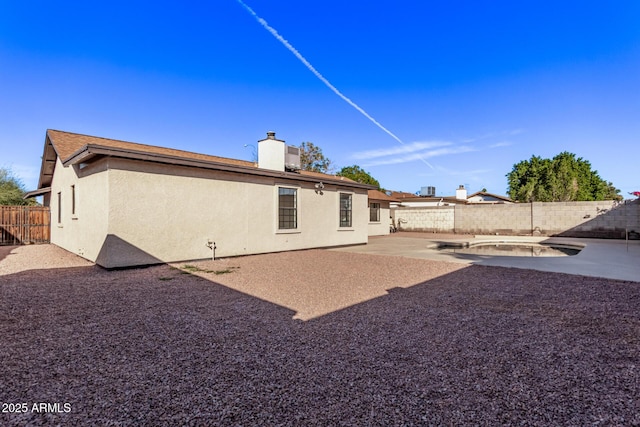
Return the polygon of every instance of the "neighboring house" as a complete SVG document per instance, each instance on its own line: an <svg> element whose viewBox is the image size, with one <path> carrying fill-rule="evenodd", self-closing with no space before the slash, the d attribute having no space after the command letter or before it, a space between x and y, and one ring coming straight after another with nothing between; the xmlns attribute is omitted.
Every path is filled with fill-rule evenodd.
<svg viewBox="0 0 640 427"><path fill-rule="evenodd" d="M418 197L417 195L413 193L394 191L387 191L386 194L397 201L397 203L399 203L404 199L409 199Z"/></svg>
<svg viewBox="0 0 640 427"><path fill-rule="evenodd" d="M514 201L508 197L489 193L487 192L479 191L472 194L467 197L468 204L488 204L505 203L507 204L514 203Z"/></svg>
<svg viewBox="0 0 640 427"><path fill-rule="evenodd" d="M431 207L452 206L456 204L467 204L466 195L466 189L461 185L456 192L456 196L420 196L411 193L395 192L391 192L391 196L399 201L392 204L391 205L392 208L399 207Z"/></svg>
<svg viewBox="0 0 640 427"><path fill-rule="evenodd" d="M466 200L459 200L454 197L446 196L445 197L437 196L422 197L413 195L415 196L411 198L406 198L402 199L399 203L392 204L392 207L429 207L452 206L456 204L467 204Z"/></svg>
<svg viewBox="0 0 640 427"><path fill-rule="evenodd" d="M390 202L396 202L397 200L378 190L368 190L369 210L369 221L368 232L369 236L386 235L390 233L392 222L390 207Z"/></svg>
<svg viewBox="0 0 640 427"><path fill-rule="evenodd" d="M251 162L53 130L47 130L38 189L29 193L30 196L44 195L44 205L51 208L51 242L56 245L107 268L125 267L158 263L241 255L367 243L369 226L368 191L374 187L332 175L296 170L296 147L288 147L270 131L267 138L258 142L258 164Z"/></svg>
<svg viewBox="0 0 640 427"><path fill-rule="evenodd" d="M392 202L390 207L430 207L453 206L457 204L484 204L507 203L513 203L513 200L505 196L501 196L481 191L472 194L467 197L467 191L464 185L460 185L453 196L418 196L411 193L395 192L391 192L391 197L397 199L397 202Z"/></svg>

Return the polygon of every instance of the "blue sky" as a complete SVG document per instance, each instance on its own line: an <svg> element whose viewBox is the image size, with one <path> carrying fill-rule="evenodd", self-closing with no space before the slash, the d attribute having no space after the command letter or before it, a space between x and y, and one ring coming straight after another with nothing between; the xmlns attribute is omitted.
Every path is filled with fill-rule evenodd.
<svg viewBox="0 0 640 427"><path fill-rule="evenodd" d="M537 155L550 158L564 150L590 161L594 170L626 193L640 189L640 3L636 1L407 1L401 2L351 1L245 1L263 23L237 0L165 2L25 2L0 0L0 166L11 167L30 190L36 187L45 133L48 128L251 160L253 145L270 130L293 146L308 140L321 147L337 168L357 164L369 172L387 189L417 192L423 186L436 186L437 195L452 195L459 184L466 184L471 192L484 188L499 195L507 193L506 175L518 161ZM293 47L307 63L294 55Z"/></svg>

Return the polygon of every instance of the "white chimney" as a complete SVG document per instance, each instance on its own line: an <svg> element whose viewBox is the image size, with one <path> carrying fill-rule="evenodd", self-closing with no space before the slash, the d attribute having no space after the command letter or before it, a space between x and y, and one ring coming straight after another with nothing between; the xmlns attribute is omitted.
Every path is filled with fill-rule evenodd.
<svg viewBox="0 0 640 427"><path fill-rule="evenodd" d="M458 189L456 191L456 199L461 200L467 200L467 191L464 186L465 185L459 185Z"/></svg>
<svg viewBox="0 0 640 427"><path fill-rule="evenodd" d="M279 171L285 171L285 142L275 138L275 132L271 131L267 132L267 138L259 141L258 142L258 167L261 168Z"/></svg>

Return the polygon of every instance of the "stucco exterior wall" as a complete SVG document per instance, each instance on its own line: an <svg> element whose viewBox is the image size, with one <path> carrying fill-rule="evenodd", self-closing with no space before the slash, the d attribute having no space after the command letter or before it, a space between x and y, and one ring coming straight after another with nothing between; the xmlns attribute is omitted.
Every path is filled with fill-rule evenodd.
<svg viewBox="0 0 640 427"><path fill-rule="evenodd" d="M302 183L286 179L255 176L114 158L109 158L107 170L102 174L107 176L107 226L102 239L104 243L95 258L86 257L108 268L209 258L213 255L207 245L208 240L216 243L216 257L223 257L321 247L366 243L368 239L368 227L367 190L343 188L326 183L322 194L316 192L313 182ZM278 186L297 188L298 226L296 230L278 230ZM353 227L339 227L339 196L341 192L352 194Z"/></svg>
<svg viewBox="0 0 640 427"><path fill-rule="evenodd" d="M51 210L51 243L93 261L97 258L106 236L108 216L108 184L105 161L88 165L82 169L72 166L64 167L58 158L56 163L55 172L51 185L51 192L47 200ZM75 192L75 213L72 213L73 197Z"/></svg>
<svg viewBox="0 0 640 427"><path fill-rule="evenodd" d="M368 226L368 235L371 236L388 235L390 232L391 217L391 213L390 206L388 201L381 201L373 200L370 202L376 203L380 203L380 221L369 221Z"/></svg>

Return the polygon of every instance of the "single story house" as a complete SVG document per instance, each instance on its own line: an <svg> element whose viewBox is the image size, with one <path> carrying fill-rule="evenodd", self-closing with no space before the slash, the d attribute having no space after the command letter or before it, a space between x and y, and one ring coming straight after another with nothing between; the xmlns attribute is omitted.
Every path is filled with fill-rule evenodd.
<svg viewBox="0 0 640 427"><path fill-rule="evenodd" d="M286 145L271 132L258 143L258 163L47 129L38 188L28 196L44 195L44 205L51 208L51 243L77 254L106 268L114 268L191 260L313 248L367 243L370 229L378 230L377 223L388 225L383 219L388 213L382 206L383 200L369 202L367 193L375 187L337 176L299 170L299 148ZM380 221L373 221L371 216L378 202Z"/></svg>
<svg viewBox="0 0 640 427"><path fill-rule="evenodd" d="M391 197L397 198L397 202L391 204L391 208L400 207L429 207L452 206L456 204L466 204L467 202L466 198L467 194L466 189L461 185L456 192L456 196L419 196L415 194L399 192L391 192Z"/></svg>
<svg viewBox="0 0 640 427"><path fill-rule="evenodd" d="M460 185L456 191L455 195L449 196L420 196L411 193L397 192L391 192L390 196L397 200L391 203L391 208L402 207L430 207L453 206L457 204L485 204L508 203L515 203L510 198L481 191L476 192L467 196L467 191L464 185Z"/></svg>
<svg viewBox="0 0 640 427"><path fill-rule="evenodd" d="M378 190L368 190L369 212L369 221L368 236L386 235L389 234L393 225L393 221L391 214L390 204L398 200Z"/></svg>
<svg viewBox="0 0 640 427"><path fill-rule="evenodd" d="M468 196L467 200L469 204L507 204L516 203L508 197L494 194L482 191L478 191Z"/></svg>

